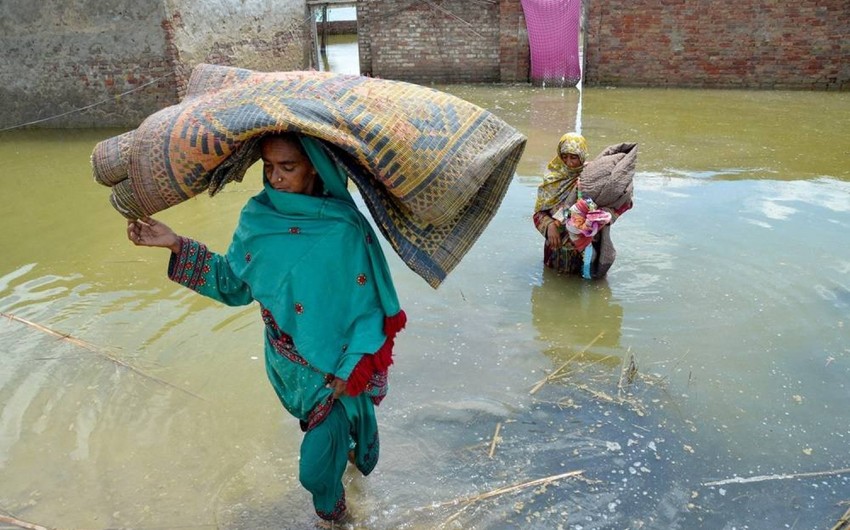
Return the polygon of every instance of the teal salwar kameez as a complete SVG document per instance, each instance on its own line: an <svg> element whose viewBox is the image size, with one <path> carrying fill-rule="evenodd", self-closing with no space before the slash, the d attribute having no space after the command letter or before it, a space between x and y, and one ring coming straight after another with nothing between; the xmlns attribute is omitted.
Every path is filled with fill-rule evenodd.
<svg viewBox="0 0 850 530"><path fill-rule="evenodd" d="M365 475L374 469L380 452L375 407L386 394L393 339L405 323L382 250L369 223L359 211L346 188L344 176L315 140L302 136L301 142L322 180L325 192L321 197L276 191L269 184L244 207L232 242L225 256L212 252L198 241L182 238L180 252L172 255L169 265L169 278L199 293L229 305L245 305L258 300L265 325L265 367L269 379L283 407L299 420L304 436L298 473L302 484L312 495L316 513L325 520L339 520L347 509L341 479L352 448L356 467ZM348 381L346 393L335 399L328 384L335 377Z"/></svg>

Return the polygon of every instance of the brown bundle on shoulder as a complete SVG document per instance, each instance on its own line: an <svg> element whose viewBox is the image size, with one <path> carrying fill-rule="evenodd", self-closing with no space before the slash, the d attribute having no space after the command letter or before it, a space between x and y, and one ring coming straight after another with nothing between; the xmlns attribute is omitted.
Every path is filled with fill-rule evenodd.
<svg viewBox="0 0 850 530"><path fill-rule="evenodd" d="M621 143L606 147L598 156L586 163L581 175L581 184L582 194L586 197L591 197L598 206L616 209L631 201L633 193L633 182L638 150L637 143Z"/></svg>

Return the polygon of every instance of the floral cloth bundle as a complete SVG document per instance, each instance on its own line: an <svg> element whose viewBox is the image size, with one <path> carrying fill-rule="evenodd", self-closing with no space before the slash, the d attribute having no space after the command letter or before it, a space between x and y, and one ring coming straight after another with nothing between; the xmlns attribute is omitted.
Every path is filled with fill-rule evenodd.
<svg viewBox="0 0 850 530"><path fill-rule="evenodd" d="M566 230L575 248L580 251L587 247L592 241L593 237L598 233L601 228L609 223L612 217L610 213L598 207L591 198L582 198L569 208L569 216L565 224Z"/></svg>

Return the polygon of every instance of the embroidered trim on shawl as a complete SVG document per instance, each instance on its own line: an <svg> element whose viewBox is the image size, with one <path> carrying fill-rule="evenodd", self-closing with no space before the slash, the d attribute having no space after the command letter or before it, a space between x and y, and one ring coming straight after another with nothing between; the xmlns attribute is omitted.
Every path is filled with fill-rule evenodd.
<svg viewBox="0 0 850 530"><path fill-rule="evenodd" d="M320 372L309 364L308 361L298 354L291 336L282 331L278 326L273 316L269 310L261 306L261 313L263 321L266 326L270 342L276 352L291 361L299 365L310 368L320 373Z"/></svg>
<svg viewBox="0 0 850 530"><path fill-rule="evenodd" d="M375 372L367 384L365 391L371 394L370 398L375 406L379 405L387 394L388 388L388 371L382 371L380 372Z"/></svg>
<svg viewBox="0 0 850 530"><path fill-rule="evenodd" d="M369 474L375 467L378 461L380 445L378 432L375 431L373 439L368 443L365 454L363 456L362 467L357 466L358 470L365 476Z"/></svg>
<svg viewBox="0 0 850 530"><path fill-rule="evenodd" d="M171 280L196 291L206 284L205 275L210 272L209 262L212 258L212 255L204 244L182 236L180 236L180 251L176 254L172 253L168 264L168 276Z"/></svg>
<svg viewBox="0 0 850 530"><path fill-rule="evenodd" d="M326 512L316 509L317 515L324 520L331 521L337 521L341 519L346 510L345 492L343 491L342 495L331 512Z"/></svg>
<svg viewBox="0 0 850 530"><path fill-rule="evenodd" d="M313 366L303 357L297 351L291 336L282 331L278 326L273 316L269 310L261 306L261 315L266 327L269 340L275 352L292 362L321 374L328 378L329 374L325 374ZM319 403L310 411L306 422L301 421L301 429L306 432L313 429L325 419L331 411L335 400L331 394L325 401Z"/></svg>
<svg viewBox="0 0 850 530"><path fill-rule="evenodd" d="M309 413L305 428L304 427L305 432L311 430L325 420L332 409L333 405L336 401L332 394L326 400L317 404Z"/></svg>

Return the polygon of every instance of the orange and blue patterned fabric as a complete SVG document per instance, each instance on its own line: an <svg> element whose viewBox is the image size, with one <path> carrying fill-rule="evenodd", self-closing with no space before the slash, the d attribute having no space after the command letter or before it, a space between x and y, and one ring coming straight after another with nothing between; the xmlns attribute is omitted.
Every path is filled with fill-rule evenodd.
<svg viewBox="0 0 850 530"><path fill-rule="evenodd" d="M248 167L260 157L256 142L266 133L295 132L321 139L331 146L331 154L358 187L375 222L403 261L435 288L468 251L498 209L525 146L526 137L488 111L447 93L410 83L323 72L256 72L244 69L203 64L194 69L183 100L148 117L137 129L100 142L91 154L95 180L112 188L110 202L127 218L142 218L180 203L204 191L215 193L231 181L241 181Z"/></svg>

